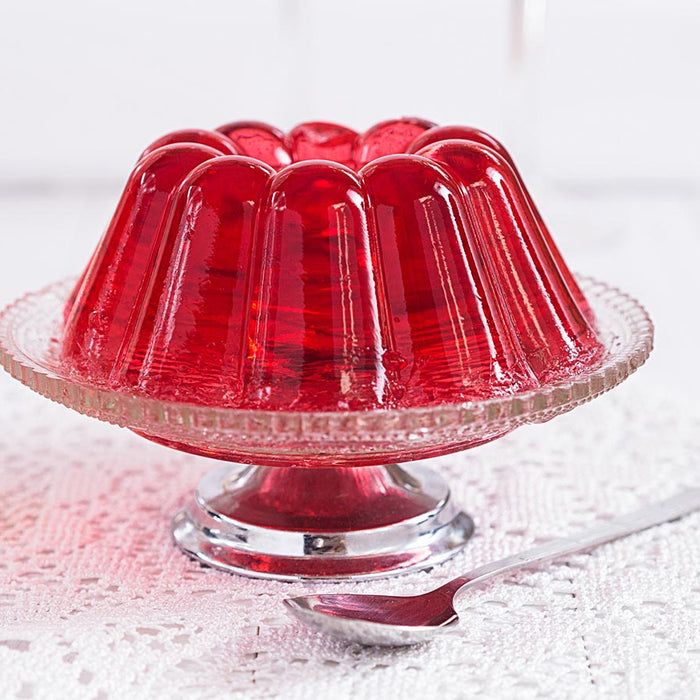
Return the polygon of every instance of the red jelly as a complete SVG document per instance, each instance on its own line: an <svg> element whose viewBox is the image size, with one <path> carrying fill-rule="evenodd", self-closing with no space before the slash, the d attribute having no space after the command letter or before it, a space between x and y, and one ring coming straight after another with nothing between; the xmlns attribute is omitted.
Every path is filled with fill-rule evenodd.
<svg viewBox="0 0 700 700"><path fill-rule="evenodd" d="M215 131L185 130L166 135L147 148L128 181L114 217L67 305L63 346L64 359L84 380L157 398L219 406L281 410L359 410L442 404L509 394L565 378L600 352L593 316L579 288L557 250L508 153L492 136L468 127L439 127L418 118L385 121L360 134L336 124L307 123L286 134L262 122L234 122Z"/></svg>

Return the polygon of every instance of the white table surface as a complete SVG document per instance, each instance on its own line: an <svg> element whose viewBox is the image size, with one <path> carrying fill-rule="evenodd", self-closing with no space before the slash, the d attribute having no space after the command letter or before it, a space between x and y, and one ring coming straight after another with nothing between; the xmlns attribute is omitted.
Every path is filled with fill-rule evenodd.
<svg viewBox="0 0 700 700"><path fill-rule="evenodd" d="M700 515L695 515L536 571L515 574L467 598L458 608L464 622L457 631L426 646L401 650L368 649L323 638L286 618L279 603L284 596L335 586L254 581L202 568L171 547L167 520L213 462L171 451L48 402L2 374L0 386L0 697L4 698L435 697L640 697L694 698L700 694ZM420 592L486 559L508 553L603 517L630 510L698 482L700 445L697 302L699 296L700 210L691 192L650 191L544 191L544 213L573 268L615 283L644 301L657 325L656 348L649 363L616 391L545 425L523 428L492 444L437 461L459 499L476 520L479 533L458 557L433 571L344 589ZM5 192L0 198L0 306L27 291L80 271L110 214L116 191L97 189Z"/></svg>

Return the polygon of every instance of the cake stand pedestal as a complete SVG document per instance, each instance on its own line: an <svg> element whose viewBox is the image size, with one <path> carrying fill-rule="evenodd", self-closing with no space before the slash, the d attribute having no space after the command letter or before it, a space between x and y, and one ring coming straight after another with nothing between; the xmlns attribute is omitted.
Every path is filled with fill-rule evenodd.
<svg viewBox="0 0 700 700"><path fill-rule="evenodd" d="M403 466L396 465L350 468L281 468L231 464L211 471L203 477L190 504L175 516L172 527L175 542L189 555L218 568L251 576L281 579L316 578L372 578L395 572L427 568L452 556L470 537L474 528L471 518L460 511L451 496L447 483L437 474L423 465Z"/></svg>
<svg viewBox="0 0 700 700"><path fill-rule="evenodd" d="M398 465L475 446L498 437L523 424L547 421L615 387L646 361L652 347L653 326L642 306L619 290L583 277L579 282L595 314L602 353L563 379L526 392L458 404L366 411L303 412L246 410L159 400L136 393L94 384L65 366L60 357L63 307L76 281L67 280L17 300L0 314L0 363L14 377L42 395L83 413L130 429L147 438L176 449L225 460L226 464L202 478L193 500L173 521L173 538L184 551L211 566L252 576L286 580L304 578L369 578L431 567L457 552L473 533L473 521L457 508L443 479L421 465Z"/></svg>

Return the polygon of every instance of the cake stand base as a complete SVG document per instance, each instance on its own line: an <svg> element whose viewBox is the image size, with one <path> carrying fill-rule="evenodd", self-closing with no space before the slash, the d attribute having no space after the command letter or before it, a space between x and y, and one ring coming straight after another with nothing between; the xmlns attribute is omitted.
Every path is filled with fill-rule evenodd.
<svg viewBox="0 0 700 700"><path fill-rule="evenodd" d="M434 472L422 465L345 468L281 468L228 464L205 475L200 482L192 502L175 516L172 526L174 540L187 554L213 567L247 576L282 580L319 579L341 580L378 578L431 567L456 554L473 533L473 521L455 505L446 482Z"/></svg>

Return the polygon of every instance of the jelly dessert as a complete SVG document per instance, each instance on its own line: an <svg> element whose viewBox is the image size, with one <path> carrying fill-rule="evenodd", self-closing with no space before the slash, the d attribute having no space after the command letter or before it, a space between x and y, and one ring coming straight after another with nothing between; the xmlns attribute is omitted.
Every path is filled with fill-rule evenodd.
<svg viewBox="0 0 700 700"><path fill-rule="evenodd" d="M82 380L156 398L223 407L310 411L362 410L444 404L511 394L569 377L600 354L595 321L582 292L558 252L507 151L492 136L468 127L439 127L425 120L405 118L383 122L360 134L343 126L320 122L297 125L287 134L259 121L234 122L215 131L184 130L161 137L144 151L127 183L114 216L66 306L62 361Z"/></svg>

